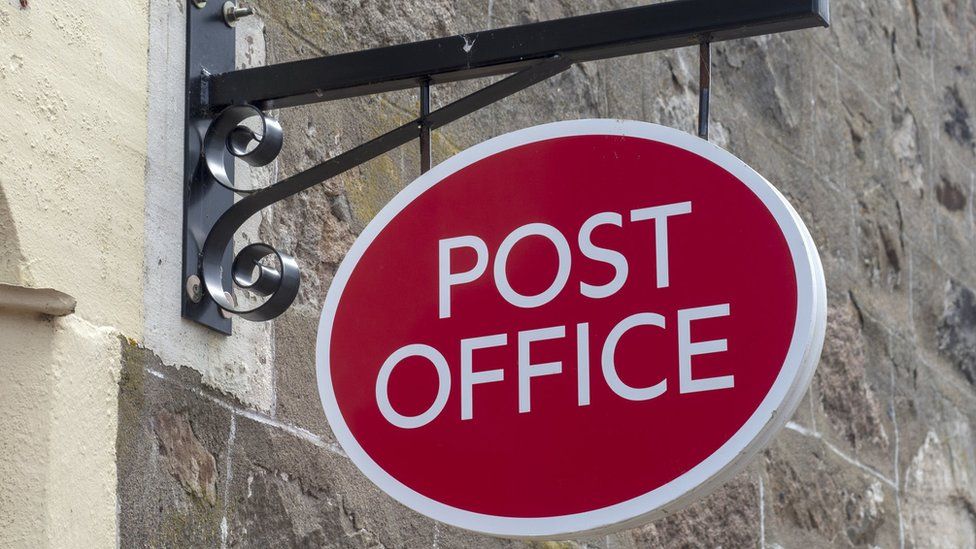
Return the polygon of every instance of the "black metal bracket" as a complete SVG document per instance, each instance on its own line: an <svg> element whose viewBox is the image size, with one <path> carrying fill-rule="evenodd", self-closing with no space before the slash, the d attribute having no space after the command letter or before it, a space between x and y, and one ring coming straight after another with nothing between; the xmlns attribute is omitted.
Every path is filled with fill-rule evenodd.
<svg viewBox="0 0 976 549"><path fill-rule="evenodd" d="M234 30L224 23L220 6L188 7L186 157L184 220L184 283L183 316L225 333L230 333L230 315L258 321L272 319L286 310L297 295L300 276L296 260L265 243L252 244L232 255L234 236L248 218L269 206L418 138L423 172L430 168L430 135L433 130L568 69L575 63L699 44L701 60L698 135L707 140L711 42L829 25L828 0L680 0L638 7L248 69L234 70ZM271 162L279 153L283 136L279 125L265 114L267 110L411 88L417 87L420 106L418 119L267 187L252 191L233 187L233 158L258 166ZM439 109L431 111L429 91L434 84L506 74L511 75ZM237 308L233 295L234 286L264 297L263 303L253 308ZM244 121L260 122L260 131Z"/></svg>
<svg viewBox="0 0 976 549"><path fill-rule="evenodd" d="M194 2L187 2L186 82L185 111L183 245L183 278L180 287L182 298L182 316L227 334L231 333L231 322L214 301L208 298L202 285L200 257L205 239L218 218L234 204L235 196L233 191L219 184L210 174L203 161L203 142L205 134L216 115L209 102L208 83L211 74L229 72L235 69L235 30L224 23L221 2L212 1L199 7ZM229 287L232 250L228 248L220 258L221 281ZM225 177L232 182L234 175L232 163L225 172Z"/></svg>

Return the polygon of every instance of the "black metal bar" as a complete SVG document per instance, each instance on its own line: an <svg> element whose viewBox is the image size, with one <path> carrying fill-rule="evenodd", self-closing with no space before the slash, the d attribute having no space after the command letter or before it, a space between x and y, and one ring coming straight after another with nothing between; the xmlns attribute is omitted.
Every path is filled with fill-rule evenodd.
<svg viewBox="0 0 976 549"><path fill-rule="evenodd" d="M266 289L271 298L255 309L239 310L226 296L225 274L222 265L223 259L233 243L234 235L249 218L265 208L407 143L417 137L419 118L304 171L285 179L274 185L245 196L231 207L217 220L206 239L201 255L203 284L211 299L223 309L249 320L268 320L279 315L289 307L298 290L298 269L293 259L264 244L251 244L249 253L256 257L277 254L282 272L275 272L277 292ZM501 99L562 72L573 64L569 59L554 56L430 113L427 118L429 129L436 129ZM235 264L242 258L238 255Z"/></svg>
<svg viewBox="0 0 976 549"><path fill-rule="evenodd" d="M710 95L710 43L707 39L702 41L699 47L700 63L699 88L699 105L698 136L703 139L708 140L709 105Z"/></svg>
<svg viewBox="0 0 976 549"><path fill-rule="evenodd" d="M420 133L419 137L420 147L420 155L421 173L425 173L431 169L431 130L428 119L430 112L430 83L428 79L421 84L419 93L420 97Z"/></svg>
<svg viewBox="0 0 976 549"><path fill-rule="evenodd" d="M485 107L501 99L554 76L568 69L573 65L573 60L556 55L533 66L479 90L431 113L428 117L431 129L436 129Z"/></svg>
<svg viewBox="0 0 976 549"><path fill-rule="evenodd" d="M228 335L231 331L231 321L223 316L215 303L203 295L202 281L198 280L200 271L199 256L206 236L222 213L234 204L234 193L212 177L201 157L204 137L215 114L209 110L205 93L207 74L233 70L235 65L235 31L224 23L221 2L211 2L199 8L187 2L186 74L183 226L183 280L180 286L182 297L181 315ZM220 260L224 268L223 281L230 284L232 255L229 250ZM229 163L225 172L225 177L234 178L233 163Z"/></svg>
<svg viewBox="0 0 976 549"><path fill-rule="evenodd" d="M210 104L216 106L251 103L265 110L415 87L428 77L432 84L515 72L539 60L560 54L574 63L699 44L702 36L718 41L829 25L828 0L679 0L670 2L536 23L362 51L228 72L214 76L209 83Z"/></svg>

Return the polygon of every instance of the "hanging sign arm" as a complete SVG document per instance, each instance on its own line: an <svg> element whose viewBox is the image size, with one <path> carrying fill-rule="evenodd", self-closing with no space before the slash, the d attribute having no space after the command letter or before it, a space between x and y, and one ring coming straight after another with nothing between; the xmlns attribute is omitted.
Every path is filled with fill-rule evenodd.
<svg viewBox="0 0 976 549"><path fill-rule="evenodd" d="M426 78L433 84L507 74L558 54L582 62L697 45L703 35L715 42L829 25L828 0L680 0L453 36L217 74L209 80L209 104L215 106L249 103L265 110L418 87Z"/></svg>
<svg viewBox="0 0 976 549"><path fill-rule="evenodd" d="M554 56L428 114L304 171L285 179L274 185L249 194L237 202L217 220L206 239L201 256L202 279L207 292L222 309L249 320L262 321L276 317L287 309L297 294L299 282L299 270L293 258L265 244L253 244L244 248L235 258L232 268L232 277L236 284L270 297L264 303L253 309L237 308L228 295L228 289L223 285L222 260L233 241L234 235L249 218L268 206L285 199L409 142L417 137L418 128L436 129L536 83L549 78L569 68L573 63L558 56ZM264 267L260 260L271 255L276 256L278 268Z"/></svg>
<svg viewBox="0 0 976 549"><path fill-rule="evenodd" d="M244 247L236 256L231 252L234 235L248 218L271 205L418 138L421 146L421 172L431 168L431 131L569 68L575 63L700 44L702 59L699 135L707 139L708 97L708 49L711 42L829 25L828 0L679 0L657 4L253 68L233 71L233 29L224 25L215 6L188 8L186 137L184 205L184 278L183 315L223 333L230 333L230 315L258 321L273 319L286 310L297 295L300 275L295 259L262 242ZM417 119L313 167L261 190L235 188L233 180L234 158L258 167L273 161L282 147L282 128L264 111L409 88L419 88L421 109ZM506 74L512 75L438 110L430 111L430 85ZM238 307L234 298L233 285L268 298L258 307ZM258 132L243 122L256 118L261 122Z"/></svg>

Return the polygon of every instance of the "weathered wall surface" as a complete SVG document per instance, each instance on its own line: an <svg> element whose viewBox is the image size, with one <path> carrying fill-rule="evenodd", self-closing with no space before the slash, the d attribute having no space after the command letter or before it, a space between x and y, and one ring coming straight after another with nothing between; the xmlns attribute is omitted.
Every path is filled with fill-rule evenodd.
<svg viewBox="0 0 976 549"><path fill-rule="evenodd" d="M0 1L0 176L0 547L105 547L117 543L115 441L117 430L118 373L121 367L120 336L142 338L142 241L146 122L146 78L147 14L145 1L67 4L44 0L19 1L5 0Z"/></svg>
<svg viewBox="0 0 976 549"><path fill-rule="evenodd" d="M0 333L3 339L2 382L0 386L0 441L0 539L0 547L102 547L114 545L116 538L116 402L121 359L119 337L114 329L94 326L77 316L54 318L0 311Z"/></svg>
<svg viewBox="0 0 976 549"><path fill-rule="evenodd" d="M149 5L149 62L148 151L145 192L145 259L143 304L144 308L144 341L167 365L192 368L202 373L205 382L235 396L256 409L269 412L274 406L274 377L271 362L273 325L258 323L237 323L232 337L225 337L181 318L182 232L184 153L183 147L185 63L186 1L154 0ZM237 57L241 66L249 65L246 37L261 40L260 22L252 18L239 26L238 39L241 47ZM258 235L258 219L245 227L242 237ZM271 173L254 171L258 186ZM250 171L242 169L240 173L243 186Z"/></svg>
<svg viewBox="0 0 976 549"><path fill-rule="evenodd" d="M718 44L713 55L713 139L756 168L787 195L807 222L823 256L831 306L824 356L811 390L790 424L767 451L726 487L673 517L600 539L564 543L565 547L971 547L976 545L976 460L972 430L976 417L976 236L973 199L976 147L974 143L976 7L971 1L834 0L832 28ZM497 547L525 544L476 536L436 524L396 504L364 480L338 448L320 409L315 381L313 344L322 302L337 265L363 225L418 172L417 150L404 147L274 208L260 236L296 253L304 274L299 300L268 332L267 362L221 373L221 354L168 360L164 339L126 350L119 404L120 526L123 546ZM257 1L250 42L241 51L277 62L636 4L631 2L461 0ZM435 162L487 138L533 124L578 117L632 118L693 130L696 110L697 52L686 50L584 64L435 133ZM280 111L287 143L274 169L282 175L297 172L414 117L416 96L406 92ZM439 105L479 86L471 83L435 89L434 102ZM160 0L153 5L177 18L187 2ZM240 380L255 371L269 381L249 384ZM182 128L158 128L177 142ZM147 287L147 304L162 290Z"/></svg>
<svg viewBox="0 0 976 549"><path fill-rule="evenodd" d="M124 326L129 336L142 336L142 244L144 177L146 146L146 67L147 25L146 2L114 2L99 9L83 5L69 11L59 2L34 0L21 9L19 1L4 0L0 7L0 101L5 115L0 119L0 225L5 231L0 241L5 257L1 264L17 261L18 267L0 267L0 273L10 272L2 281L34 287L53 287L79 298L78 313L99 324ZM18 240L16 250L7 240Z"/></svg>

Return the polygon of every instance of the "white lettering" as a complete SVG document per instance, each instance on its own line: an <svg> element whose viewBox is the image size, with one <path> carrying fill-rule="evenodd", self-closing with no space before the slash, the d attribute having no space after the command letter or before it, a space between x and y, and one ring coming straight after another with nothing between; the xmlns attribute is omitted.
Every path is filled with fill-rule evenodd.
<svg viewBox="0 0 976 549"><path fill-rule="evenodd" d="M626 399L634 401L641 401L653 399L665 392L667 388L667 378L652 386L644 388L638 388L632 387L623 382L617 373L615 361L615 351L621 337L628 331L637 326L653 326L665 329L665 318L657 313L637 313L622 320L612 329L604 344L602 354L602 365L603 373L609 387L617 394Z"/></svg>
<svg viewBox="0 0 976 549"><path fill-rule="evenodd" d="M516 229L506 237L500 246L494 262L494 277L499 293L511 304L521 308L533 308L542 306L554 299L563 288L568 280L570 272L571 252L568 242L559 230L550 225L541 223L532 223L520 227ZM558 256L558 268L554 279L550 286L543 292L534 296L527 296L520 294L513 289L508 281L506 269L509 255L517 242L528 236L541 236L549 240L555 246Z"/></svg>
<svg viewBox="0 0 976 549"><path fill-rule="evenodd" d="M468 420L473 418L473 385L500 381L504 380L504 371L500 369L473 372L473 350L484 349L503 346L507 344L507 334L497 334L488 336L460 340L461 356L461 420Z"/></svg>
<svg viewBox="0 0 976 549"><path fill-rule="evenodd" d="M581 323L577 325L577 372L578 394L578 406L585 406L590 404L590 381L589 338L589 323Z"/></svg>
<svg viewBox="0 0 976 549"><path fill-rule="evenodd" d="M532 364L530 356L530 346L532 342L555 339L565 337L565 326L522 331L518 332L518 367L519 389L519 413L531 412L530 379L534 377L557 374L562 372L562 365L561 361L537 364Z"/></svg>
<svg viewBox="0 0 976 549"><path fill-rule="evenodd" d="M639 209L631 210L631 221L655 220L655 245L656 279L657 288L664 288L669 286L668 228L667 223L668 217L690 213L692 209L692 202L684 202Z"/></svg>
<svg viewBox="0 0 976 549"><path fill-rule="evenodd" d="M730 312L729 304L679 310L677 314L678 318L679 383L680 394L734 388L734 375L706 378L693 378L691 359L696 355L709 354L727 351L727 339L691 342L690 325L692 321L713 318L728 316Z"/></svg>
<svg viewBox="0 0 976 549"><path fill-rule="evenodd" d="M447 361L442 354L432 347L421 344L413 344L402 347L389 356L380 369L377 380L375 390L376 401L381 412L385 419L395 426L405 429L412 429L424 426L437 417L446 404L450 392L451 382L450 373ZM416 416L404 416L393 409L389 399L389 381L394 367L405 359L414 355L428 359L435 367L438 377L438 389L434 401L426 411Z"/></svg>
<svg viewBox="0 0 976 549"><path fill-rule="evenodd" d="M486 271L488 260L488 251L485 242L476 236L463 236L439 240L439 263L438 276L439 298L439 318L447 318L451 316L451 286L472 282L482 275ZM451 251L463 247L473 248L477 256L475 267L465 272L457 273L451 273Z"/></svg>
<svg viewBox="0 0 976 549"><path fill-rule="evenodd" d="M608 297L619 291L626 281L628 274L628 263L626 257L617 251L599 247L594 245L591 240L592 232L597 226L610 224L622 227L622 216L614 212L603 212L592 216L581 226L578 237L578 243L582 254L591 259L609 264L614 267L615 273L614 278L606 284L599 287L580 281L580 291L582 295L596 299Z"/></svg>

